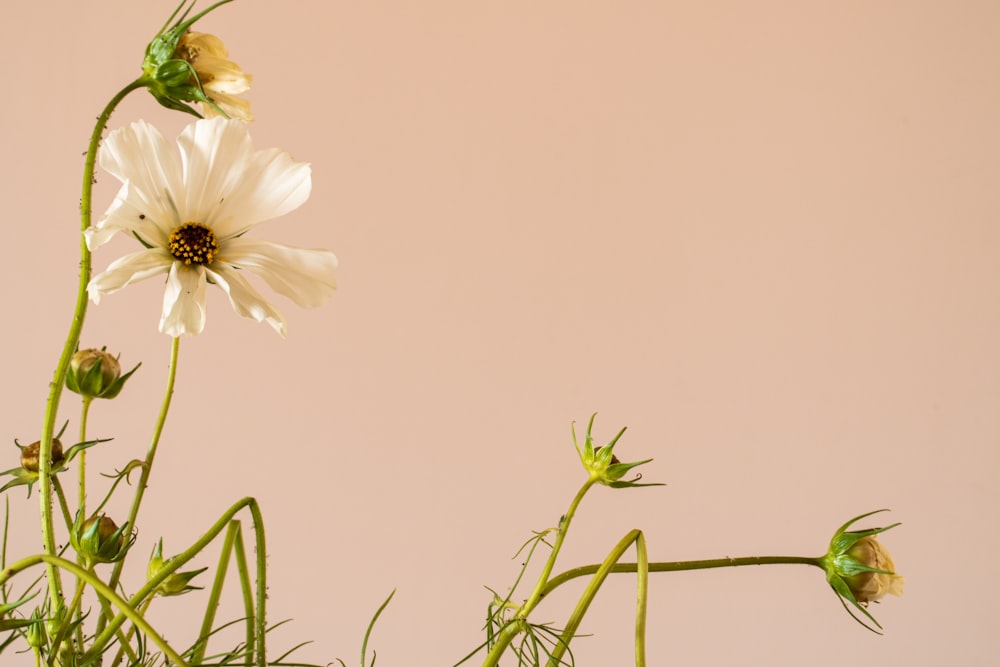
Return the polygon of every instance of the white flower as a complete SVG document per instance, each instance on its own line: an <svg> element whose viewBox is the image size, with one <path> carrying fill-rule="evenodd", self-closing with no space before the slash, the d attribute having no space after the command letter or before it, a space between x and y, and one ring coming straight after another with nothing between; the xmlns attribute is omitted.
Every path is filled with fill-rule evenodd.
<svg viewBox="0 0 1000 667"><path fill-rule="evenodd" d="M336 256L328 250L305 250L245 237L245 233L260 223L292 211L307 200L311 187L310 166L277 149L254 151L247 128L237 120L217 118L197 121L186 127L173 147L151 124L140 121L109 134L101 150L100 165L124 184L102 220L84 232L89 249L96 249L120 231L137 238L146 248L118 259L88 283L88 291L93 302L128 285L159 274L168 274L159 331L171 336L194 335L203 331L206 316L205 287L210 281L224 290L237 314L268 323L284 337L285 318L245 280L247 271L261 277L272 289L306 308L320 305L335 289Z"/></svg>

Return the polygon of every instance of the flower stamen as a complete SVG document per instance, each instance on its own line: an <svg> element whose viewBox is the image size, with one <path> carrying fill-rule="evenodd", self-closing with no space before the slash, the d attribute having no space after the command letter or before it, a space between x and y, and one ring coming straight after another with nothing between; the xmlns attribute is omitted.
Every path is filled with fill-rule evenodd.
<svg viewBox="0 0 1000 667"><path fill-rule="evenodd" d="M186 265L195 264L211 264L219 252L219 245L215 235L211 229L199 223L188 222L175 229L170 235L168 241L168 249L175 258Z"/></svg>

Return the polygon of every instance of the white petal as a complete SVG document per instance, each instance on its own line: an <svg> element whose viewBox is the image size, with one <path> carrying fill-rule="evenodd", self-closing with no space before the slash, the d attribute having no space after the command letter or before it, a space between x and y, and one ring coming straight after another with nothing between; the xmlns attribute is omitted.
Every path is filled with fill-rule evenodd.
<svg viewBox="0 0 1000 667"><path fill-rule="evenodd" d="M213 269L208 270L213 279L227 294L234 309L239 315L253 319L258 322L265 321L284 338L286 334L286 326L284 316L269 303L234 269L216 261L213 265Z"/></svg>
<svg viewBox="0 0 1000 667"><path fill-rule="evenodd" d="M112 262L105 271L93 277L90 281L87 288L90 297L95 303L99 303L101 297L106 294L110 294L128 285L168 271L174 262L173 257L163 249L153 248L126 255Z"/></svg>
<svg viewBox="0 0 1000 667"><path fill-rule="evenodd" d="M124 183L129 183L128 190L119 191L119 200L124 194L128 207L112 205L106 217L122 215L131 216L132 224L140 224L139 213L146 216L144 224L158 224L167 232L177 225L177 203L184 190L183 175L180 157L174 145L166 140L155 127L143 121L139 121L127 127L121 128L111 133L105 141L100 152L100 163L103 168ZM128 218L115 223L121 228L132 229Z"/></svg>
<svg viewBox="0 0 1000 667"><path fill-rule="evenodd" d="M296 162L291 155L278 149L267 149L255 152L246 167L237 186L219 206L215 213L216 217L208 222L221 240L240 235L259 223L279 217L299 207L308 199L311 189L311 169L308 163Z"/></svg>
<svg viewBox="0 0 1000 667"><path fill-rule="evenodd" d="M182 155L186 190L181 208L186 217L183 222L196 222L209 225L220 236L215 220L220 205L232 197L234 189L238 188L252 153L252 143L245 125L239 121L219 118L197 121L187 126L177 140Z"/></svg>
<svg viewBox="0 0 1000 667"><path fill-rule="evenodd" d="M315 307L321 305L336 290L336 269L339 261L332 252L325 250L301 249L245 237L239 237L227 241L223 244L218 261L225 262L237 267L249 270L262 277L272 289L304 307Z"/></svg>
<svg viewBox="0 0 1000 667"><path fill-rule="evenodd" d="M206 270L200 265L189 267L174 261L171 265L163 301L163 308L159 327L161 332L172 337L178 337L183 334L194 335L201 333L204 328L206 316Z"/></svg>
<svg viewBox="0 0 1000 667"><path fill-rule="evenodd" d="M168 213L166 218L150 209L143 198L134 194L135 188L127 181L120 189L105 215L97 224L90 227L84 232L88 248L92 251L104 244L120 231L124 231L136 234L151 246L166 247L170 230L176 227L174 215Z"/></svg>

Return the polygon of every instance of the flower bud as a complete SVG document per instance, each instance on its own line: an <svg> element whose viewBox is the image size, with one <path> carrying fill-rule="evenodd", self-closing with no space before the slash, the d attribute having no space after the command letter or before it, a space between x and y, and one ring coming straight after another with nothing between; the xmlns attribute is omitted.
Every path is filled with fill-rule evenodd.
<svg viewBox="0 0 1000 667"><path fill-rule="evenodd" d="M197 570L182 572L174 572L167 576L155 589L155 594L163 596L177 596L195 590L199 590L203 588L189 585L192 579L209 568L205 567ZM162 556L162 537L155 547L150 559L147 570L147 581L151 580L158 576L164 568L168 566L173 559L169 558L164 560Z"/></svg>
<svg viewBox="0 0 1000 667"><path fill-rule="evenodd" d="M37 441L21 449L20 460L22 466L26 471L37 474L39 471L40 453L40 441ZM56 470L62 466L65 462L63 448L61 442L58 438L53 438L50 456L50 470Z"/></svg>
<svg viewBox="0 0 1000 667"><path fill-rule="evenodd" d="M630 480L622 480L625 474L634 468L652 461L651 459L628 463L623 463L613 454L613 448L624 433L626 428L621 429L607 445L594 447L591 432L596 413L591 418L588 424L584 445L582 450L578 444L574 426L572 434L574 443L581 461L591 480L613 488L621 488L662 485L660 484L638 483L642 476L638 474Z"/></svg>
<svg viewBox="0 0 1000 667"><path fill-rule="evenodd" d="M212 35L192 31L190 27L203 16L228 0L213 5L192 17L188 17L189 7L182 13L183 1L167 24L180 14L175 23L165 28L147 45L143 68L146 87L158 102L165 107L198 116L197 112L185 103L201 102L205 116L222 115L248 121L252 120L249 102L236 96L250 89L251 79L236 63L229 60L228 52L220 39Z"/></svg>
<svg viewBox="0 0 1000 667"><path fill-rule="evenodd" d="M137 369L138 365L123 376L118 358L102 349L87 349L76 352L71 359L66 378L66 385L68 389L85 397L110 399L117 396L128 379Z"/></svg>
<svg viewBox="0 0 1000 667"><path fill-rule="evenodd" d="M127 523L120 527L111 519L102 514L93 516L80 524L78 519L70 534L70 540L79 555L90 564L113 562L122 559L136 539L134 534L126 536Z"/></svg>
<svg viewBox="0 0 1000 667"><path fill-rule="evenodd" d="M25 631L26 642L31 648L38 649L44 649L47 644L47 638L46 625L38 608L34 609L30 618L30 622Z"/></svg>
<svg viewBox="0 0 1000 667"><path fill-rule="evenodd" d="M846 604L845 600L863 613L877 628L882 628L866 608L870 602L877 602L887 594L901 596L904 578L896 573L893 561L888 552L875 536L901 524L897 523L888 526L858 531L846 530L860 519L885 510L879 510L858 516L846 523L838 529L831 540L828 552L822 559L828 582L841 598L841 602L856 620L869 629L874 630L855 615Z"/></svg>

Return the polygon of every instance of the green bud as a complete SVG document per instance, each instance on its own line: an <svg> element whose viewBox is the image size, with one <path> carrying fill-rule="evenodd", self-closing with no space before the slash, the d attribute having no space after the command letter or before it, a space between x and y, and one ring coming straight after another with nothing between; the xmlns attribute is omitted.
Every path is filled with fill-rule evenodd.
<svg viewBox="0 0 1000 667"><path fill-rule="evenodd" d="M90 564L114 562L123 558L135 540L135 534L126 535L127 523L120 527L111 519L102 514L93 516L80 524L78 519L70 534L70 540L74 548L83 559Z"/></svg>
<svg viewBox="0 0 1000 667"><path fill-rule="evenodd" d="M47 634L45 624L42 619L41 612L38 608L34 609L30 618L31 623L27 627L25 634L27 644L31 647L37 649L43 649L47 644Z"/></svg>
<svg viewBox="0 0 1000 667"><path fill-rule="evenodd" d="M114 398L119 394L125 383L137 369L139 365L124 375L121 374L121 366L117 358L103 349L87 349L76 352L71 359L66 378L66 387L72 391L88 398Z"/></svg>
<svg viewBox="0 0 1000 667"><path fill-rule="evenodd" d="M174 572L170 574L157 585L154 593L163 596L172 596L181 595L194 590L200 590L204 587L189 586L192 579L209 568L205 567L200 569L186 572ZM162 537L155 547L150 559L147 570L147 581L153 580L166 568L170 565L173 558L163 559L162 554Z"/></svg>
<svg viewBox="0 0 1000 667"><path fill-rule="evenodd" d="M622 488L663 485L652 483L638 483L641 478L640 474L629 480L622 479L629 471L653 460L649 459L628 463L621 463L612 451L626 429L622 428L607 445L594 447L591 434L593 422L597 414L593 414L588 424L584 445L582 450L578 444L574 426L572 430L573 440L581 461L591 480L613 488Z"/></svg>
<svg viewBox="0 0 1000 667"><path fill-rule="evenodd" d="M178 59L173 59L165 62L158 66L154 78L168 88L174 88L188 83L194 73L192 66L187 61Z"/></svg>

